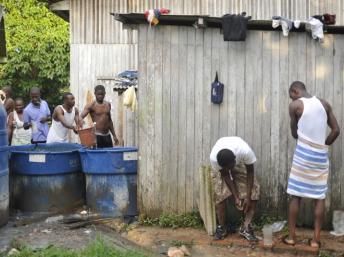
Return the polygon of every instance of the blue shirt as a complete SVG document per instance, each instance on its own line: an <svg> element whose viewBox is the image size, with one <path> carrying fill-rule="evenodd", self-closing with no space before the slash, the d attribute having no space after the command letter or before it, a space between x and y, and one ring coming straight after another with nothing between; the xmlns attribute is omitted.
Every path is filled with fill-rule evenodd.
<svg viewBox="0 0 344 257"><path fill-rule="evenodd" d="M40 106L36 106L31 103L27 105L25 109L24 108L23 117L24 123L31 123L32 125L31 130L32 128L32 140L35 141L46 141L49 130L49 126L48 126L47 122L43 123L40 122L41 118L50 116L50 111L47 102L43 100L41 100L41 102Z"/></svg>

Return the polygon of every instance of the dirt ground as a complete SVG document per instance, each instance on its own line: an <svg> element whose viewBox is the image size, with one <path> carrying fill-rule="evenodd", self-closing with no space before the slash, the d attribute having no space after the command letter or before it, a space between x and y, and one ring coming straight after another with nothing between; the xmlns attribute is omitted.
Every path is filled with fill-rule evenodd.
<svg viewBox="0 0 344 257"><path fill-rule="evenodd" d="M259 245L250 245L236 234L228 236L225 240L215 241L202 230L186 228L180 229L164 229L156 227L145 227L139 226L127 232L124 236L140 245L161 253L166 252L167 246L175 245L186 244L191 252L192 256L198 256L202 257L209 256L234 256L238 257L255 256L274 256L289 257L297 255L300 256L314 256L319 254L307 245L308 240L312 235L312 230L298 229L298 246L294 247L290 247L283 244L276 235L275 238L275 245L274 249L264 249ZM323 232L323 240L322 249L326 251L331 256L344 256L344 237L340 237L336 238L332 236L327 232ZM258 231L257 235L261 235Z"/></svg>
<svg viewBox="0 0 344 257"><path fill-rule="evenodd" d="M224 240L218 241L213 241L211 237L207 235L205 231L197 229L185 228L173 229L141 226L137 224L127 225L121 221L115 220L99 225L91 225L86 227L71 230L68 226L55 221L49 223L43 220L23 226L13 227L15 220L12 220L4 227L0 229L0 252L10 249L16 244L25 244L34 249L41 248L45 248L52 245L70 249L79 249L84 247L91 241L100 235L107 240L124 249L130 249L143 250L150 256L166 256L169 247L174 246L186 245L192 256L202 257L209 256L219 257L224 256L246 257L251 256L271 256L289 257L297 255L300 256L315 256L319 254L310 250L307 246L307 239L311 237L313 231L304 229L298 229L299 238L297 247L292 247L286 246L278 240L278 234L275 238L276 245L274 249L262 249L259 245L251 245L237 235L231 235ZM329 254L320 256L344 256L344 237L333 237L328 232L324 232L322 236L322 248Z"/></svg>

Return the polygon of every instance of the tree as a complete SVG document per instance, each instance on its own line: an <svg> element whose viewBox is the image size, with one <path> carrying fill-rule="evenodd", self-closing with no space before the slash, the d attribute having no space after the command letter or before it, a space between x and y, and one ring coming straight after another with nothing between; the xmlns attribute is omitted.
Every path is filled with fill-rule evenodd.
<svg viewBox="0 0 344 257"><path fill-rule="evenodd" d="M47 100L50 106L53 107L60 102L60 93L69 87L69 24L49 11L45 3L40 2L36 0L0 0L0 4L4 6L6 10L5 19L5 25L8 56L8 61L5 65L0 65L0 87L8 85L12 86L14 92L14 96L21 96L28 99L29 91L31 87L36 86L41 88L43 98Z"/></svg>

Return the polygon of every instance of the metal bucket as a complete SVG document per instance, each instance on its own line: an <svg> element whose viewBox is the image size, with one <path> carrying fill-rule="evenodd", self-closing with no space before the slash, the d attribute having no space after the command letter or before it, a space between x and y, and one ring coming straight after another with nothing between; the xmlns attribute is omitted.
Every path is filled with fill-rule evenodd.
<svg viewBox="0 0 344 257"><path fill-rule="evenodd" d="M89 128L83 129L78 130L78 134L80 139L81 144L87 147L91 147L96 146L96 141L95 128L93 127Z"/></svg>

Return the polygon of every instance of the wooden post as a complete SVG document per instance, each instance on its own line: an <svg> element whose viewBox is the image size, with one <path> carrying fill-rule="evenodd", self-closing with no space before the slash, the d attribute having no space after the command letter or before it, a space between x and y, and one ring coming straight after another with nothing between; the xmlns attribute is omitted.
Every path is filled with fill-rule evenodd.
<svg viewBox="0 0 344 257"><path fill-rule="evenodd" d="M118 131L116 131L116 134L119 141L119 146L124 146L123 131L124 116L123 109L123 92L119 91L118 94L117 110L118 118Z"/></svg>

